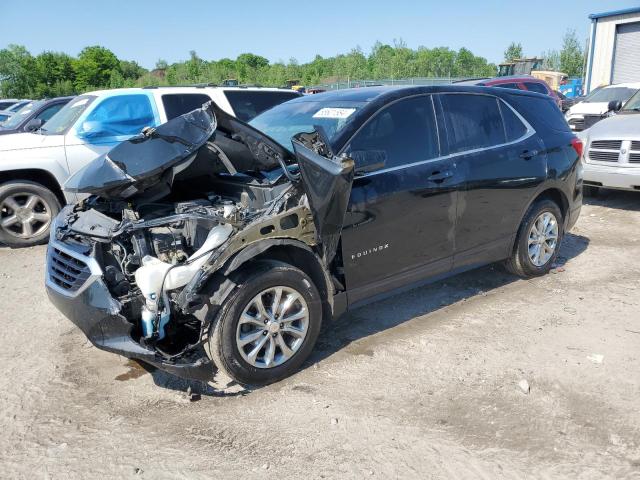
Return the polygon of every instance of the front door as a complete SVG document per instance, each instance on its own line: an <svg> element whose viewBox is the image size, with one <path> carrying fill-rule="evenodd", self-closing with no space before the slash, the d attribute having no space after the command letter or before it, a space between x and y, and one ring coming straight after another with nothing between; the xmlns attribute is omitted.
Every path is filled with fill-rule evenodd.
<svg viewBox="0 0 640 480"><path fill-rule="evenodd" d="M399 100L380 110L353 138L345 151L356 161L356 173L342 231L342 252L349 302L353 304L365 298L435 274L447 271L451 268L454 240L457 193L460 177L454 160L441 157L440 144L433 100L429 94Z"/></svg>
<svg viewBox="0 0 640 480"><path fill-rule="evenodd" d="M153 100L150 95L144 93L111 96L98 101L88 113L65 135L65 146L68 166L71 175L91 161L110 150L119 143L130 138L134 135L139 134L144 127L159 125L159 119Z"/></svg>

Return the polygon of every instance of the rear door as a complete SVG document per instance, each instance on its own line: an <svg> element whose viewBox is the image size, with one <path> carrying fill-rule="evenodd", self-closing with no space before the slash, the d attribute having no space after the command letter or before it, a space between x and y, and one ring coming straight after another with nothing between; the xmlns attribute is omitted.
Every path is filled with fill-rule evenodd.
<svg viewBox="0 0 640 480"><path fill-rule="evenodd" d="M440 141L433 100L429 94L397 100L377 112L352 139L346 149L347 154L355 160L356 172L342 232L342 252L349 302L354 303L367 297L431 275L447 271L451 268L454 240L457 190L461 180L454 159L441 157Z"/></svg>
<svg viewBox="0 0 640 480"><path fill-rule="evenodd" d="M520 216L540 184L546 179L547 165L544 148L530 125L504 101L494 96L482 94L451 94L438 95L443 109L443 118L449 152L457 158L457 167L465 180L458 201L454 268L506 258L508 251L521 220Z"/></svg>

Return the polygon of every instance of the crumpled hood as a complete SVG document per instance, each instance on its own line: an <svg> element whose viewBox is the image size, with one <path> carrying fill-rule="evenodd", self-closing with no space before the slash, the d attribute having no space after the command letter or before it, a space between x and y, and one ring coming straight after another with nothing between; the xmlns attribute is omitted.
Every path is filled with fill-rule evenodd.
<svg viewBox="0 0 640 480"><path fill-rule="evenodd" d="M608 102L596 102L592 103L588 102L581 102L574 105L567 111L567 115L600 115L605 114L608 110Z"/></svg>
<svg viewBox="0 0 640 480"><path fill-rule="evenodd" d="M74 174L66 183L64 187L68 192L96 194L108 198L131 198L153 188L164 186L170 187L174 176L187 168L197 156L206 157L211 163L210 173L244 171L276 168L279 158L285 159L290 156L282 146L252 127L221 110L211 101L201 108L180 116L121 143Z"/></svg>

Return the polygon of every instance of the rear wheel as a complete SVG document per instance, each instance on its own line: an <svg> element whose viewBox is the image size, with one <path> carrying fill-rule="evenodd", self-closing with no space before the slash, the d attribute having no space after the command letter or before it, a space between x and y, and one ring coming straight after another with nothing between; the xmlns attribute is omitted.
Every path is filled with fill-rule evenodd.
<svg viewBox="0 0 640 480"><path fill-rule="evenodd" d="M309 277L299 269L281 262L261 262L251 266L255 271L248 272L246 280L241 282L225 301L213 326L209 341L209 352L219 370L240 384L249 385L265 385L294 374L310 354L316 342L322 324L322 310L319 292Z"/></svg>
<svg viewBox="0 0 640 480"><path fill-rule="evenodd" d="M557 257L563 234L563 218L560 209L556 203L547 199L536 202L530 207L521 224L514 249L511 256L506 262L507 269L513 273L524 278L539 276L548 273Z"/></svg>
<svg viewBox="0 0 640 480"><path fill-rule="evenodd" d="M59 213L61 206L59 201L54 193L42 185L31 181L12 181L0 185L0 242L12 247L26 247L36 245L47 241L52 220Z"/></svg>

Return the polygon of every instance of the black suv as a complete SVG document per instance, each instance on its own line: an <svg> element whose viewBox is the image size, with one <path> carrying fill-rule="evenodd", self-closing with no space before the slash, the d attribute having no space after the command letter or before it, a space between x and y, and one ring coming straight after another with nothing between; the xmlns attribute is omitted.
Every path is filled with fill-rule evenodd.
<svg viewBox="0 0 640 480"><path fill-rule="evenodd" d="M443 86L398 88L380 87L353 89L302 97L272 108L247 124L230 116L211 103L123 143L73 176L65 187L72 192L91 194L86 200L64 209L54 222L48 251L46 283L51 301L82 330L97 347L137 359L182 376L209 380L216 369L243 384L259 385L276 381L295 372L310 354L324 321L395 289L501 260L515 274L529 278L547 273L555 260L564 233L576 222L582 202L581 148L552 99L536 93L481 87Z"/></svg>

